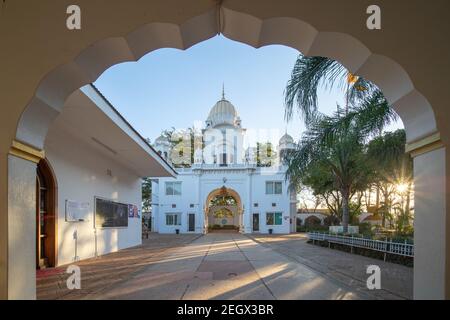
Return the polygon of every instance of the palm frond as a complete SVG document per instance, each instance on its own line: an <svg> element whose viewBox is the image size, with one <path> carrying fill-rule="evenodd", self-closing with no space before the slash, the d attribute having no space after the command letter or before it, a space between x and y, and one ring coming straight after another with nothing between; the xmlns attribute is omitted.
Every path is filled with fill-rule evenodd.
<svg viewBox="0 0 450 320"><path fill-rule="evenodd" d="M358 103L358 101L361 101L366 99L371 96L374 92L379 91L378 87L374 84L372 82L368 81L361 77L358 77L357 81L351 86L350 87L347 94L348 94L349 103L353 105Z"/></svg>
<svg viewBox="0 0 450 320"><path fill-rule="evenodd" d="M350 127L354 127L353 131L358 132L361 141L366 140L382 132L382 129L397 120L398 116L388 103L380 91L374 91L371 95L366 97L357 104L352 106L347 114L343 115L339 111L331 116L326 117L327 121L322 126L323 134L325 140L333 141L340 133L348 131Z"/></svg>
<svg viewBox="0 0 450 320"><path fill-rule="evenodd" d="M382 93L377 90L363 100L356 106L352 107L352 112L354 115L357 127L366 138L368 138L376 134L380 134L384 128L397 120L398 116L393 109L392 109Z"/></svg>
<svg viewBox="0 0 450 320"><path fill-rule="evenodd" d="M307 57L300 55L296 61L295 65L291 74L291 77L287 84L285 92L285 118L287 121L291 120L296 109L307 121L317 112L318 99L317 94L318 89L321 85L325 85L331 89L335 84L342 85L345 80L347 72L345 68L337 62L331 59L323 57Z"/></svg>

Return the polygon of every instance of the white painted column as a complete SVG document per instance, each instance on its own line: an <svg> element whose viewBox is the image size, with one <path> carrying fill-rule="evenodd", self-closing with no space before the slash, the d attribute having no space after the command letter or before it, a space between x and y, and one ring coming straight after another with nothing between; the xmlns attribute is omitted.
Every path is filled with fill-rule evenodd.
<svg viewBox="0 0 450 320"><path fill-rule="evenodd" d="M7 299L36 299L36 187L36 163L13 155L8 155L8 206L7 239L8 243L7 266Z"/></svg>
<svg viewBox="0 0 450 320"><path fill-rule="evenodd" d="M450 235L450 216L447 209L448 189L446 158L446 148L440 148L422 154L416 155L414 161L415 205L415 233L414 237L415 247L414 272L414 299L450 299L450 288L449 284L450 272L450 267L448 263L450 259L449 241Z"/></svg>
<svg viewBox="0 0 450 320"><path fill-rule="evenodd" d="M244 226L245 226L244 231L246 233L250 233L253 231L252 220L252 183L253 181L252 176L253 176L251 172L250 171L247 177L248 177L247 200L246 198L246 200L245 215L243 216Z"/></svg>
<svg viewBox="0 0 450 320"><path fill-rule="evenodd" d="M290 226L290 233L294 233L297 231L296 228L296 223L297 205L297 201L296 197L297 197L296 191L292 190L290 190L289 193L289 199L290 207L289 205L290 213L290 218L292 222Z"/></svg>
<svg viewBox="0 0 450 320"><path fill-rule="evenodd" d="M196 176L197 178L197 204L198 202L197 208L197 212L196 219L195 223L196 233L204 233L204 234L208 232L208 227L207 225L205 226L206 217L204 213L204 202L202 198L201 179L201 173L200 173Z"/></svg>

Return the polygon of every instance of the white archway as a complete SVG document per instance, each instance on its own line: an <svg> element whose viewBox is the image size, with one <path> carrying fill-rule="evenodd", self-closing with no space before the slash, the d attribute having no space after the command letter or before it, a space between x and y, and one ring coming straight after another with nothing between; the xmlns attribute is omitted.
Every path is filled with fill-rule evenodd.
<svg viewBox="0 0 450 320"><path fill-rule="evenodd" d="M374 82L383 92L403 121L407 133L408 149L429 151L443 146L437 128L434 112L427 99L416 89L408 74L399 64L388 57L370 51L361 41L347 34L319 30L307 22L287 17L276 17L263 20L251 15L221 7L191 19L180 25L162 22L151 23L142 26L125 36L111 37L92 44L84 50L74 59L48 73L41 81L33 97L25 109L17 126L16 139L12 144L11 155L18 155L26 153L38 158L44 156L42 151L49 126L61 111L67 98L77 89L96 80L104 71L113 65L127 61L136 61L149 52L162 48L177 48L183 50L220 33L229 38L257 48L265 45L278 44L292 47L309 56L325 56L339 61L353 73ZM446 168L445 151L438 149L433 156L427 154L417 162L416 171L425 174L428 178L417 190L421 188L425 191L436 185L446 189L445 176ZM426 286L426 282L431 280L434 284L423 295L427 294L442 279L440 274L437 278L423 277L421 285ZM433 227L446 218L444 205L438 218L435 219ZM429 202L424 201L423 205L416 205L416 212L426 212ZM449 264L446 255L440 263L439 272ZM446 284L439 286L444 289L436 293L436 296L446 296ZM447 251L445 243L435 251L439 254ZM424 262L433 253L420 252ZM445 229L442 234L434 235L445 242L446 238ZM434 161L435 167L427 171L427 164ZM443 199L434 199L436 203L442 204L447 200ZM17 171L23 172L21 163L17 163ZM13 166L9 166L9 170L15 170ZM439 183L432 179L439 178ZM430 239L420 238L429 242Z"/></svg>
<svg viewBox="0 0 450 320"><path fill-rule="evenodd" d="M243 204L240 196L238 192L237 192L233 189L223 186L223 187L215 189L210 192L206 198L204 206L204 210L205 214L209 213L210 204L212 200L216 197L221 195L225 195L233 197L235 199L237 208L237 213L242 215L243 211Z"/></svg>
<svg viewBox="0 0 450 320"><path fill-rule="evenodd" d="M233 189L223 186L221 187L210 191L206 198L204 206L205 224L208 228L212 221L209 221L211 213L214 214L216 210L225 209L229 210L233 213L234 217L233 221L236 227L241 231L243 227L243 216L244 210L243 203L240 196L238 192ZM216 198L221 196L227 196L231 197L236 201L235 205L229 206L225 205L211 206L211 202Z"/></svg>
<svg viewBox="0 0 450 320"><path fill-rule="evenodd" d="M70 94L84 85L94 82L106 69L121 62L136 61L149 52L162 48L175 48L183 50L221 33L227 38L247 44L256 48L274 44L285 45L296 49L307 56L323 56L337 60L351 72L376 83L404 122L408 144L438 132L433 110L424 96L416 90L408 74L398 63L387 57L372 52L362 43L352 36L341 33L319 31L308 23L294 18L280 17L262 20L250 15L238 12L223 7L191 19L181 25L166 23L151 23L141 27L124 37L108 38L93 44L81 52L74 60L55 69L42 80L33 98L24 111L17 127L16 140L39 149L43 149L46 133L51 123L58 115Z"/></svg>

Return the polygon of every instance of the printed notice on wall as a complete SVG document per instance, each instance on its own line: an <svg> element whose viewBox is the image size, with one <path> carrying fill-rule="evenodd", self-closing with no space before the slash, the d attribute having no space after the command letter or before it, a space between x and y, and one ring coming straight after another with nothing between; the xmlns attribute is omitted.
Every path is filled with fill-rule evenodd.
<svg viewBox="0 0 450 320"><path fill-rule="evenodd" d="M66 200L65 207L65 218L67 222L77 222L88 221L89 209L89 202L81 202L70 200Z"/></svg>

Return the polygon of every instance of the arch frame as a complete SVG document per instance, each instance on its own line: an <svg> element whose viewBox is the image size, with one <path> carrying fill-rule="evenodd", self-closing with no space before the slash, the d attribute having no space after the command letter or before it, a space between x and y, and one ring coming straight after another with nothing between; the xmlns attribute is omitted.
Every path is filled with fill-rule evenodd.
<svg viewBox="0 0 450 320"><path fill-rule="evenodd" d="M437 128L435 114L427 99L414 86L407 72L399 64L388 57L370 51L362 42L347 34L317 29L307 22L297 19L283 16L261 19L251 15L222 7L219 17L224 24L218 22L216 11L206 13L181 24L161 22L147 24L124 36L120 35L98 41L85 49L74 59L54 69L42 79L33 97L26 107L18 123L15 138L12 142L11 155L34 162L26 158L42 152L48 128L61 111L65 101L70 94L82 86L96 80L106 69L115 64L127 61L137 61L147 53L160 48L175 48L184 50L195 44L208 39L217 34L222 34L228 38L248 44L256 48L272 44L282 44L294 48L307 55L316 55L327 56L340 62L356 75L360 75L376 83L386 95L405 124L409 151L421 150L417 155L417 161L426 164L439 159L439 170L430 173L424 170L425 174L437 178L426 183L433 187L446 171L446 160L447 154ZM27 149L25 153L26 157L13 153L18 142ZM447 285L444 294L439 293L434 296L450 296L450 277L446 276ZM21 165L17 163L16 167L9 166L9 174L14 176ZM3 284L9 281L2 278L2 296L9 295L8 290ZM443 215L447 211L443 205L440 218L441 226L447 221ZM443 182L436 190L444 190L448 182ZM433 188L423 187L424 192ZM450 258L446 257L448 268ZM14 297L18 291L9 294ZM441 201L433 198L434 203ZM445 198L440 202L447 203ZM429 207L423 208L425 213ZM421 292L422 297L427 296Z"/></svg>
<svg viewBox="0 0 450 320"><path fill-rule="evenodd" d="M231 10L222 5L188 20L180 25L166 22L153 22L142 26L124 36L109 37L92 44L79 53L74 59L52 70L41 81L33 97L23 112L17 126L15 141L31 147L38 151L43 150L46 136L50 125L62 110L66 99L75 91L83 86L93 82L106 70L116 64L138 60L145 55L157 49L170 48L185 50L196 44L221 34L228 38L257 48L276 44L291 47L308 56L326 56L339 62L355 75L361 76L373 82L381 89L404 123L410 149L427 141L429 137L438 134L437 124L433 110L427 99L416 90L408 74L399 64L388 57L372 52L362 42L350 35L338 32L320 31L309 23L292 17L275 17L260 19L247 13Z"/></svg>
<svg viewBox="0 0 450 320"><path fill-rule="evenodd" d="M47 193L49 208L46 210L50 210L50 223L49 230L45 232L51 238L51 242L46 249L46 251L50 251L49 260L49 267L54 267L58 266L58 220L59 216L58 205L58 185L56 175L53 168L50 163L46 157L41 159L37 165L37 171L40 171L46 181L48 186ZM38 215L39 206L38 206L40 199L37 198L36 201L37 206L36 210ZM39 185L38 178L37 176L37 185ZM40 227L37 224L36 229ZM38 216L37 219L38 222Z"/></svg>
<svg viewBox="0 0 450 320"><path fill-rule="evenodd" d="M204 211L205 215L209 214L211 200L215 198L215 197L223 194L224 193L224 189L226 189L227 195L231 196L236 200L237 204L237 211L238 215L242 215L244 211L243 204L243 203L240 196L238 192L231 188L230 188L223 186L220 188L215 189L211 191L210 191L206 198L204 205Z"/></svg>

